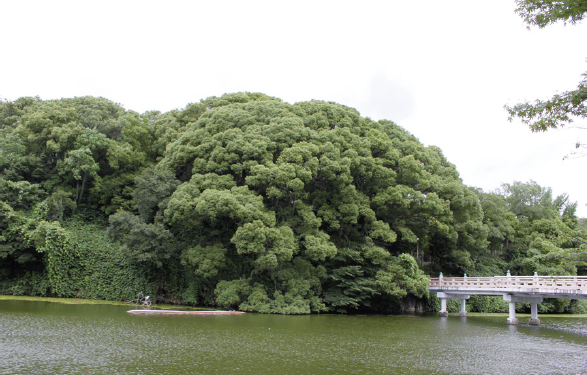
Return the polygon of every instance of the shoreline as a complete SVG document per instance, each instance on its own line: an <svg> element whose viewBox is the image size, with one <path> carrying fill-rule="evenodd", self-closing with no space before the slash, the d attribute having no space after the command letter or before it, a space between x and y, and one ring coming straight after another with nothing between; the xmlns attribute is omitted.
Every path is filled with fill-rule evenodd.
<svg viewBox="0 0 587 375"><path fill-rule="evenodd" d="M77 298L42 297L30 296L22 296L0 295L0 301L9 300L29 301L36 302L46 302L68 304L106 305L113 305L133 307L141 306L121 301L100 300L96 300ZM158 304L153 306L160 310L171 310L192 311L217 311L221 312L226 310L219 310L208 307L193 307L181 305Z"/></svg>
<svg viewBox="0 0 587 375"><path fill-rule="evenodd" d="M0 295L0 301L9 300L13 300L39 302L46 302L68 304L106 305L128 306L130 308L141 305L135 305L121 301L97 300L74 298L42 297L24 296ZM230 311L216 309L208 307L193 307L181 305L158 304L153 306L159 310L173 310L189 312L196 312L200 311L207 312L225 313ZM540 314L541 317L558 317L581 318L587 318L587 314L569 314L562 313L558 314ZM469 317L482 316L493 316L497 317L502 316L507 317L509 313L491 313L469 312ZM434 312L426 312L418 314L366 314L375 316L380 315L411 315L416 316L428 314L438 314ZM530 316L530 313L517 313L520 317L525 318ZM357 314L319 314L322 315L344 315L351 316ZM449 316L458 316L458 312L449 312Z"/></svg>

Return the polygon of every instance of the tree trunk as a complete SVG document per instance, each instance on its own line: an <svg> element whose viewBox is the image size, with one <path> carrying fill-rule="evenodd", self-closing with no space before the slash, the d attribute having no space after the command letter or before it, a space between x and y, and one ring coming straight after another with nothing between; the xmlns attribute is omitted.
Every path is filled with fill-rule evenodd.
<svg viewBox="0 0 587 375"><path fill-rule="evenodd" d="M77 180L76 192L75 197L75 202L76 204L80 202L78 202L79 196L79 180Z"/></svg>
<svg viewBox="0 0 587 375"><path fill-rule="evenodd" d="M79 197L79 202L77 203L81 203L81 202L83 195L85 186L87 179L88 172L85 172L84 175L82 182L82 185Z"/></svg>

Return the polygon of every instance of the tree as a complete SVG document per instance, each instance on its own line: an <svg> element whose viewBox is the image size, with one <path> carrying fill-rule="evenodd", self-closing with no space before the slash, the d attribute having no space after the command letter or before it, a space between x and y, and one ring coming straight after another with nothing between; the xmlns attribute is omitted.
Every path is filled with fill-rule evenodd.
<svg viewBox="0 0 587 375"><path fill-rule="evenodd" d="M580 129L587 129L587 126L581 124L574 125L576 119L582 120L587 119L587 73L583 73L583 79L579 84L577 90L569 91L554 95L551 99L544 101L536 100L534 104L527 102L518 104L512 107L506 106L509 116L509 120L512 121L514 117L520 118L522 122L528 125L532 132L544 132L550 129L556 129L565 127L572 127ZM584 155L587 148L586 144L577 141L575 145L575 150L568 156L579 156Z"/></svg>
<svg viewBox="0 0 587 375"><path fill-rule="evenodd" d="M484 211L484 224L488 229L488 250L472 254L474 268L471 273L485 276L504 275L507 269L516 275L533 275L535 271L540 275L580 275L587 264L587 253L585 249L587 242L586 232L581 219L576 219L576 202L571 201L566 193L554 196L551 188L542 187L532 180L524 183L516 181L510 184L503 184L499 189L488 193L476 188L471 188L478 196Z"/></svg>
<svg viewBox="0 0 587 375"><path fill-rule="evenodd" d="M173 235L160 223L150 224L144 223L137 217L128 212L120 211L109 217L109 226L106 234L112 239L121 241L123 245L122 251L130 258L137 262L141 262L159 268L163 267L167 260L174 255Z"/></svg>
<svg viewBox="0 0 587 375"><path fill-rule="evenodd" d="M73 150L67 153L66 159L58 161L58 169L61 174L72 174L77 183L74 202L78 203L81 202L88 177L98 177L97 173L99 170L99 166L95 161L89 148L81 148L83 149ZM81 189L79 182L81 179Z"/></svg>
<svg viewBox="0 0 587 375"><path fill-rule="evenodd" d="M507 249L515 237L515 231L513 226L516 220L515 215L509 208L507 204L506 197L500 194L491 192L486 193L479 189L473 189L478 196L484 212L483 218L483 222L489 229L487 240L489 244L488 248L492 255L496 255Z"/></svg>
<svg viewBox="0 0 587 375"><path fill-rule="evenodd" d="M576 90L563 92L555 95L549 100L536 100L533 104L526 102L517 104L512 107L505 105L511 122L516 117L529 126L532 132L543 132L548 130L572 126L581 129L587 129L586 125L582 124L574 125L576 120L587 120L587 73L584 72ZM587 11L587 0L516 0L517 7L516 11L529 26L536 26L542 28L559 21L574 24L582 19ZM567 156L580 156L585 155L586 145L577 140L574 152Z"/></svg>
<svg viewBox="0 0 587 375"><path fill-rule="evenodd" d="M418 247L433 263L434 272L443 271L446 275L467 273L485 247L488 230L483 221L483 211L476 194L463 184L456 169L436 147L425 147L412 135L391 121L372 121L351 108L330 102L314 101L291 104L260 93L240 93L208 98L169 113L149 112L139 115L103 98L88 97L45 101L27 98L3 105L0 115L0 282L16 275L15 280L45 280L40 292L98 297L126 295L146 287L171 300L222 306L269 313L298 314L327 311L389 310L409 298L424 298L428 278L412 255Z"/></svg>
<svg viewBox="0 0 587 375"><path fill-rule="evenodd" d="M511 225L515 231L513 236L514 243L509 242L506 249L509 263L509 269L520 274L532 275L534 271L542 275L549 274L557 274L574 275L577 271L576 267L584 261L580 242L584 240L583 234L578 226L578 221L575 215L577 202L570 202L567 194L553 196L552 189L542 187L533 181L522 183L517 181L512 184L504 184L496 193L505 199L507 209L515 218Z"/></svg>
<svg viewBox="0 0 587 375"><path fill-rule="evenodd" d="M171 195L175 190L179 184L174 175L170 172L161 168L157 169L153 167L147 167L140 175L135 178L136 187L132 194L133 196L133 204L138 211L141 218L145 222L150 224L157 215L162 216Z"/></svg>
<svg viewBox="0 0 587 375"><path fill-rule="evenodd" d="M6 202L0 200L0 275L5 274L11 275L20 268L22 269L24 264L31 263L40 258L34 248L27 245L25 237L22 228L26 226L27 220L25 216L20 212L16 211Z"/></svg>
<svg viewBox="0 0 587 375"><path fill-rule="evenodd" d="M261 95L234 94L203 101L210 104L194 121L179 127L157 168L171 170L182 183L173 191L164 211L164 220L176 238L186 244L183 254L184 264L192 268L202 291L216 290L223 304L241 303L240 308L259 312L306 313L330 308L338 311L396 304L408 295L423 296L426 278L410 254L418 246L448 273L463 273L471 265L470 254L485 245L487 231L482 222L483 213L476 195L462 184L455 167L446 160L438 148L424 146L413 136L389 120L376 122L361 117L356 110L333 103L318 101L289 104ZM181 113L174 113L174 118L182 118Z"/></svg>
<svg viewBox="0 0 587 375"><path fill-rule="evenodd" d="M525 183L515 181L511 184L502 184L501 188L499 191L506 199L509 210L519 219L537 220L542 219L548 219L561 216L568 212L572 211L573 215L577 204L576 202L570 202L568 194L564 193L555 197L553 195L551 187L542 187L536 182L531 180Z"/></svg>
<svg viewBox="0 0 587 375"><path fill-rule="evenodd" d="M38 98L21 98L13 102L3 102L0 109L0 121L3 125L0 129L0 174L4 179L13 181L26 180L32 183L42 183L49 194L59 190L71 194L77 205L97 205L105 214L113 214L119 209L131 209L134 180L144 167L155 164L157 157L161 156L155 147L158 112L147 112L142 115L132 111L126 111L123 107L104 98L86 97L76 97L67 99L42 101ZM166 147L165 141L157 147Z"/></svg>
<svg viewBox="0 0 587 375"><path fill-rule="evenodd" d="M562 20L565 24L569 21L572 25L583 19L584 15L587 11L587 0L517 0L515 4L519 7L514 11L520 15L529 26L536 26L542 28Z"/></svg>

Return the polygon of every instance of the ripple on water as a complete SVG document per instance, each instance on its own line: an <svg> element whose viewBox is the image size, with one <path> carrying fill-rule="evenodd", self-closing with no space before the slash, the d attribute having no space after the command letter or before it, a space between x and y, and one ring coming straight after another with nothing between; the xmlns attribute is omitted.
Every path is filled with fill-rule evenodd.
<svg viewBox="0 0 587 375"><path fill-rule="evenodd" d="M544 327L507 326L504 319L472 316L464 320L457 317L439 318L435 315L421 316L274 316L255 314L236 316L162 316L144 317L127 315L124 308L112 306L98 314L93 313L92 306L70 312L66 305L47 314L33 308L33 312L3 310L4 301L0 305L0 361L2 374L56 373L65 374L89 373L162 374L192 373L199 374L232 373L254 374L267 373L294 374L506 374L557 374L580 373L586 371L587 341L585 337L555 330L561 322L547 320Z"/></svg>

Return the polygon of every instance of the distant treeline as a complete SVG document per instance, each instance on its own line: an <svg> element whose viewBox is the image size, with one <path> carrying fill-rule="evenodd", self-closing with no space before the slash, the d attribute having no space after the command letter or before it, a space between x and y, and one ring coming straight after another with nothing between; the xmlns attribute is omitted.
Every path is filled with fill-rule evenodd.
<svg viewBox="0 0 587 375"><path fill-rule="evenodd" d="M509 269L513 275L574 275L586 271L586 224L575 216L576 204L533 182L506 184L490 194L463 184L456 169L435 146L424 147L418 139L391 121L364 118L354 109L330 102L314 101L289 104L260 93L239 93L209 98L166 113L155 111L138 114L104 98L86 97L46 101L30 97L0 103L0 292L6 294L131 300L140 290L165 302L213 306L268 313L303 314L314 312L383 312L400 310L407 300L419 300L433 310L437 301L426 294L429 274L485 276L502 275ZM480 311L495 311L504 307L497 300L485 297L470 305ZM550 311L580 311L583 305L561 301L543 305Z"/></svg>

